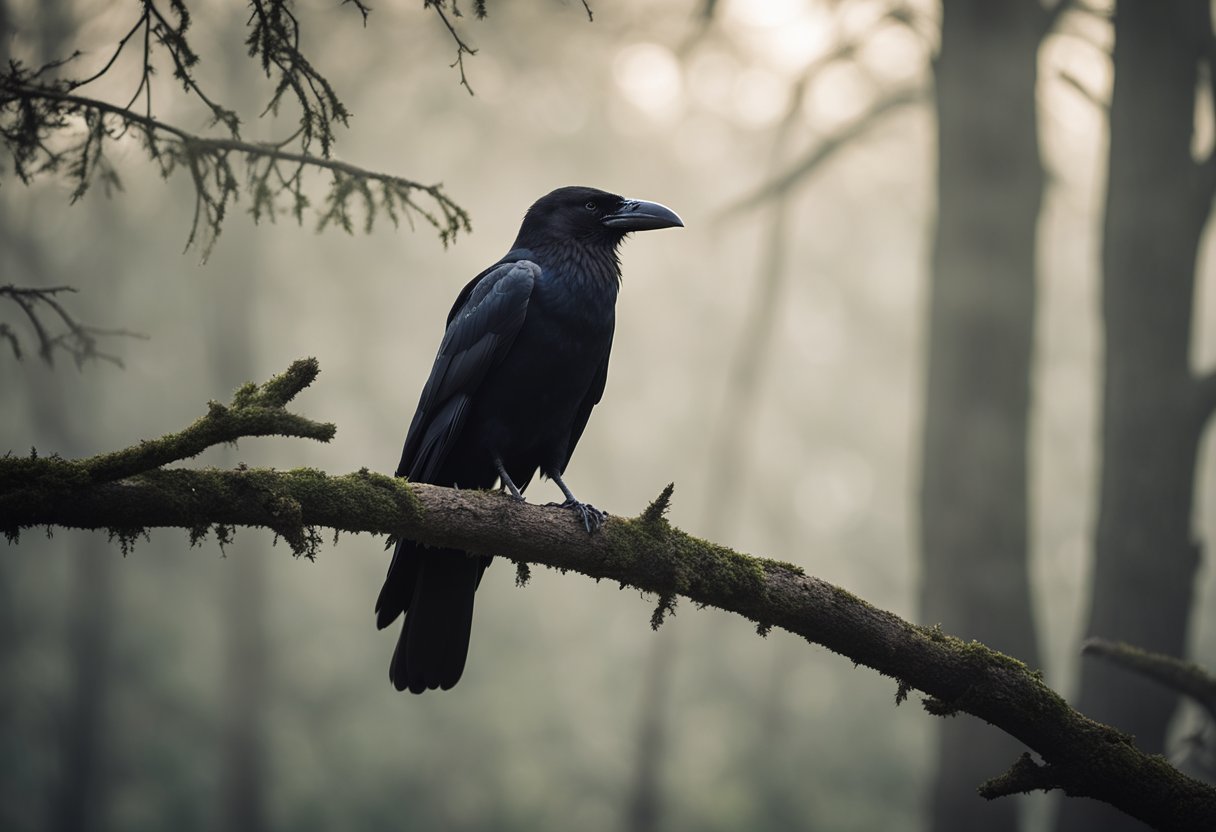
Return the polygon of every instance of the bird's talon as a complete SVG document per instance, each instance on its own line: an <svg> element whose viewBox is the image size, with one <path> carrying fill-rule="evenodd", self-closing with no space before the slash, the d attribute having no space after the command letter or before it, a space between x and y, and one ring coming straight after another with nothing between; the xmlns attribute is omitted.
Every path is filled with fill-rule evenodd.
<svg viewBox="0 0 1216 832"><path fill-rule="evenodd" d="M568 499L560 503L551 502L546 504L546 507L554 507L574 510L578 515L588 533L593 533L602 527L608 516L607 512L601 510L590 504Z"/></svg>

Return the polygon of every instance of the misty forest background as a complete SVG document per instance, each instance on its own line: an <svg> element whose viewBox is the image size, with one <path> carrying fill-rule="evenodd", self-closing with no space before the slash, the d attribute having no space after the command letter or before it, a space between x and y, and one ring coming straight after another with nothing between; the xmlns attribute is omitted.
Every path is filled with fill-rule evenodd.
<svg viewBox="0 0 1216 832"><path fill-rule="evenodd" d="M339 426L329 445L267 438L206 452L197 463L391 472L452 299L467 280L506 251L527 204L558 185L587 184L670 205L688 227L627 241L610 384L567 474L576 493L615 514L634 514L674 479L673 524L740 550L791 562L906 618L984 641L1042 669L1050 686L1194 774L1210 776L1211 732L1199 710L1153 684L1079 655L1084 635L1103 634L1216 667L1216 579L1201 550L1216 534L1216 459L1203 431L1216 395L1216 270L1204 235L1214 173L1210 10L1202 0L1159 2L1096 2L1057 8L1023 0L592 3L593 23L580 2L489 3L489 18L448 17L478 54L462 58L472 97L461 87L455 42L432 7L379 2L364 28L358 10L331 0L300 0L302 46L354 115L334 155L362 167L437 183L472 216L472 230L445 247L428 225L315 232L313 219L252 223L239 202L206 260L198 243L184 252L194 204L187 176L162 181L132 137L109 151L124 188L108 200L99 184L74 204L65 177L42 176L23 186L0 161L0 284L79 287L67 301L79 320L149 336L103 338L98 348L123 361L43 362L15 304L0 309L27 356L0 355L0 446L15 453L91 455L183 427L246 380L263 380L306 354L318 357L323 373L295 409ZM388 561L381 539L345 536L308 563L263 532L240 531L222 553L213 538L191 550L185 533L155 532L126 556L102 534L26 534L0 558L0 822L3 830L538 829L1006 830L1143 828L1044 794L981 802L975 784L1006 769L1021 749L971 716L939 721L913 702L894 708L895 684L781 631L761 639L744 619L686 604L654 634L654 598L542 569L520 590L510 564L494 564L481 587L467 674L454 691L411 698L392 691L386 673L397 630L376 633L371 609ZM82 49L79 67L95 72L139 13L135 2L0 1L0 56L35 66ZM245 53L245 3L192 1L198 78L242 116L245 139L274 140L294 130L293 110L257 119L273 88ZM158 67L156 117L204 133L209 115ZM119 63L91 94L123 104L138 81L138 65ZM561 497L548 482L528 492L534 503Z"/></svg>

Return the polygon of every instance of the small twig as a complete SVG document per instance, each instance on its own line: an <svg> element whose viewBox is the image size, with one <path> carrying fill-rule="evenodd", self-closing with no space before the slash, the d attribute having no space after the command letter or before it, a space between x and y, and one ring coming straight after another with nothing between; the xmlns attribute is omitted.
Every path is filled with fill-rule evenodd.
<svg viewBox="0 0 1216 832"><path fill-rule="evenodd" d="M123 51L127 43L146 22L147 18L147 10L138 18L132 27L120 40L112 56L96 73L83 79L69 81L69 89L75 89L88 84L98 79L107 73L113 66Z"/></svg>
<svg viewBox="0 0 1216 832"><path fill-rule="evenodd" d="M1109 111L1109 102L1103 100L1091 90L1073 74L1066 71L1059 71L1057 77L1062 81L1077 92L1092 105L1104 113Z"/></svg>
<svg viewBox="0 0 1216 832"><path fill-rule="evenodd" d="M791 190L839 151L875 127L891 114L905 107L923 102L927 95L927 89L917 86L900 88L889 93L876 102L868 111L828 136L788 169L730 205L719 215L721 219L747 211Z"/></svg>
<svg viewBox="0 0 1216 832"><path fill-rule="evenodd" d="M123 362L117 356L97 350L97 339L101 337L126 337L146 339L146 335L119 329L106 329L83 324L76 320L55 296L63 293L77 291L71 286L39 288L10 285L0 286L0 297L6 297L20 308L34 331L40 357L48 364L53 364L56 349L62 349L71 355L78 367L90 359L107 361L121 367ZM15 355L19 360L22 354L16 333L7 325L0 325L0 336L9 341ZM42 307L48 308L67 329L59 334L53 334L43 319Z"/></svg>
<svg viewBox="0 0 1216 832"><path fill-rule="evenodd" d="M1051 766L1036 763L1029 752L1024 752L1007 772L982 783L978 789L980 796L988 800L1019 794L1025 794L1035 791L1049 791L1066 787Z"/></svg>
<svg viewBox="0 0 1216 832"><path fill-rule="evenodd" d="M365 27L367 23L371 8L360 0L342 0L342 5L353 5L361 14L363 23Z"/></svg>
<svg viewBox="0 0 1216 832"><path fill-rule="evenodd" d="M475 94L467 80L463 61L465 55L476 56L477 50L468 46L461 36L444 11L445 0L424 0L424 7L433 7L455 43L457 51L455 60L450 66L459 70L460 76L460 83L471 95Z"/></svg>

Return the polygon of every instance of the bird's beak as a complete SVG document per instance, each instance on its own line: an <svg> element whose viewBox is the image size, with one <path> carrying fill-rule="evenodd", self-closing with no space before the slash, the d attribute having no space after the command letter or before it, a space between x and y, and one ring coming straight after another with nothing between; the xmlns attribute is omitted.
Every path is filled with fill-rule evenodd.
<svg viewBox="0 0 1216 832"><path fill-rule="evenodd" d="M660 229L671 227L683 227L683 222L677 214L668 208L658 203L639 200L626 200L617 211L604 217L601 221L604 226L624 232Z"/></svg>

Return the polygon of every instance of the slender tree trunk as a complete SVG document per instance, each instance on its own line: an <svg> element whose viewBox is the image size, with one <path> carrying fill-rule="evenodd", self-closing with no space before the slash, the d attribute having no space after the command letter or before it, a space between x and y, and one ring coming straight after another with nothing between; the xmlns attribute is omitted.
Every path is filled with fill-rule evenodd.
<svg viewBox="0 0 1216 832"><path fill-rule="evenodd" d="M269 587L266 545L253 536L245 535L234 542L224 571L223 606L225 613L225 714L220 828L227 832L261 832L268 827L265 795L269 761L266 745L270 682L272 675L269 629ZM208 274L199 275L198 292L205 297L201 305L212 312L203 318L208 352L220 389L232 389L253 378L255 365L254 312L258 303L261 262L257 240L250 240L250 229L230 229L226 252L217 252ZM256 93L245 83L243 56L234 50L227 59L227 100L240 112L257 111ZM244 34L241 18L231 18L225 40L230 45L241 44ZM225 462L235 464L238 460L235 451L227 451Z"/></svg>
<svg viewBox="0 0 1216 832"><path fill-rule="evenodd" d="M1191 532L1195 466L1202 429L1209 415L1189 366L1197 249L1213 197L1191 154L1195 101L1201 63L1212 34L1207 0L1119 0L1115 21L1114 82L1110 110L1110 153L1102 261L1105 338L1101 491L1087 635L1125 641L1152 651L1184 657L1200 549ZM1163 752L1167 725L1178 697L1159 685L1099 660L1083 663L1078 708L1086 714L1134 735L1144 751ZM1104 831L1145 828L1122 815L1086 801L1067 801L1061 813L1063 829Z"/></svg>
<svg viewBox="0 0 1216 832"><path fill-rule="evenodd" d="M68 648L72 675L60 736L60 751L63 764L58 785L53 791L51 811L51 829L61 832L82 832L105 829L105 807L107 794L105 726L109 700L114 584L112 547L99 539L82 538L69 549L74 562L70 628Z"/></svg>
<svg viewBox="0 0 1216 832"><path fill-rule="evenodd" d="M1035 324L1036 230L1044 183L1037 133L1036 91L1038 51L1049 24L1041 4L1024 0L945 0L935 97L939 128L938 219L933 244L928 335L927 404L923 433L920 546L923 560L921 618L965 637L977 639L1036 666L1039 662L1028 575L1028 496L1027 451L1032 347ZM975 797L974 780L1003 771L1020 751L1015 743L977 720L944 720L937 738L937 767L932 784L929 829L1012 832L1018 823L1016 801L985 802Z"/></svg>
<svg viewBox="0 0 1216 832"><path fill-rule="evenodd" d="M265 789L267 762L265 743L269 680L271 675L268 624L268 579L265 546L253 536L244 535L231 544L224 571L223 606L225 613L225 715L220 826L226 832L260 832L266 828ZM211 297L201 305L215 311L204 320L214 372L221 388L234 388L253 377L252 321L249 310L256 304L256 260L246 245L244 256L235 258L237 262L201 277L198 291ZM229 450L219 464L234 464L239 460Z"/></svg>
<svg viewBox="0 0 1216 832"><path fill-rule="evenodd" d="M225 613L225 676L220 828L228 832L259 832L266 828L265 795L266 752L265 735L270 659L268 627L267 568L264 546L252 536L244 535L230 546L224 570L223 606ZM246 258L245 269L232 269L231 279L226 280L217 274L210 274L198 291L214 295L204 306L219 312L206 322L215 375L221 380L221 387L234 388L252 376L250 321L246 310L255 302L251 279L257 270ZM222 464L236 464L235 454L228 452Z"/></svg>
<svg viewBox="0 0 1216 832"><path fill-rule="evenodd" d="M759 397L758 390L772 343L773 324L784 288L785 267L790 224L789 194L779 194L774 199L756 291L731 368L721 420L710 458L709 481L713 483L706 496L702 527L711 539L722 539L737 524L748 471L745 459L749 439L746 428ZM624 820L627 832L653 832L661 827L664 814L662 776L671 730L667 696L680 648L676 642L678 627L670 620L654 635L640 707L635 776ZM776 133L771 174L777 174L785 162L784 156L800 110L792 106ZM776 708L781 699L777 690L767 693L763 702ZM775 721L779 716L766 710L760 718L764 725ZM759 744L776 743L784 738L761 734ZM780 684L787 678L781 673L773 673L774 684ZM782 651L775 657L778 663L790 660ZM708 641L715 641L719 635L712 632Z"/></svg>
<svg viewBox="0 0 1216 832"><path fill-rule="evenodd" d="M106 724L112 687L111 670L115 584L113 548L101 539L68 537L66 546L71 563L71 580L67 647L69 679L58 739L61 765L58 780L50 790L49 828L58 832L93 832L106 828L109 758ZM67 415L73 407L73 377L61 363L43 375L45 382L31 391L35 424L58 436L50 443L61 453L74 456L85 448L74 435ZM70 3L65 0L45 0L37 6L39 63L45 63L68 56L76 23ZM45 285L63 282L53 274L37 274L35 282ZM77 311L88 319L86 309Z"/></svg>

